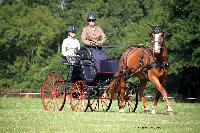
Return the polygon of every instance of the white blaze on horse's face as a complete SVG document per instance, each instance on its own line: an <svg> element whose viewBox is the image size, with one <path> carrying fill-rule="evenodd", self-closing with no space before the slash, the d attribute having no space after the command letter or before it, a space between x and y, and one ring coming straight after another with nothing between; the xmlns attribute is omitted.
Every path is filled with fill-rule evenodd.
<svg viewBox="0 0 200 133"><path fill-rule="evenodd" d="M161 33L157 34L154 34L154 42L153 40L154 44L153 45L154 53L158 53L156 54L160 53L160 47L161 49L160 44L161 40L160 42L161 38L160 40L161 34Z"/></svg>

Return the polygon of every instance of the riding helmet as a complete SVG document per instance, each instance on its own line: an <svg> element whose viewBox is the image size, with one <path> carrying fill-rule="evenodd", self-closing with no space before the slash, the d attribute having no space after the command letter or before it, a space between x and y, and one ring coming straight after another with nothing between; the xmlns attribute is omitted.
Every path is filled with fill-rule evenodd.
<svg viewBox="0 0 200 133"><path fill-rule="evenodd" d="M68 32L72 32L75 33L76 31L76 27L74 25L70 25L67 30Z"/></svg>
<svg viewBox="0 0 200 133"><path fill-rule="evenodd" d="M96 20L96 16L94 14L90 13L89 13L87 17L87 21L90 20Z"/></svg>

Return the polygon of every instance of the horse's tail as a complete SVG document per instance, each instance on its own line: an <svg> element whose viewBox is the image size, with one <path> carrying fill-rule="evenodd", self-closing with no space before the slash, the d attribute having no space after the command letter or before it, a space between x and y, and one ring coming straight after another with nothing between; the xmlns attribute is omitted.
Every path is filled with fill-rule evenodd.
<svg viewBox="0 0 200 133"><path fill-rule="evenodd" d="M121 84L120 84L122 80L122 78L124 75L123 71L121 71L125 69L122 69L126 67L126 59L124 59L127 51L124 53L123 53L120 59L119 63L120 65L119 64L119 69L114 76L114 78L110 83L108 87L108 92L112 95L112 99L116 93L118 93L121 87ZM130 50L131 49L127 50L130 51Z"/></svg>
<svg viewBox="0 0 200 133"><path fill-rule="evenodd" d="M122 74L119 70L114 76L114 78L108 86L108 92L112 95L112 99L114 96L118 91L120 86L119 86L121 82Z"/></svg>

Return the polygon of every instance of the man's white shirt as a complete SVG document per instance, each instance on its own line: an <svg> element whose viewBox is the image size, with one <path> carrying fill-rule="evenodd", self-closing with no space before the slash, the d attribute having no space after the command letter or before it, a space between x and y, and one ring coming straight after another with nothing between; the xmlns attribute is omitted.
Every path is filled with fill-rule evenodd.
<svg viewBox="0 0 200 133"><path fill-rule="evenodd" d="M62 47L62 55L65 56L76 56L75 52L76 50L80 50L80 45L79 41L75 38L67 37L67 38L63 40Z"/></svg>

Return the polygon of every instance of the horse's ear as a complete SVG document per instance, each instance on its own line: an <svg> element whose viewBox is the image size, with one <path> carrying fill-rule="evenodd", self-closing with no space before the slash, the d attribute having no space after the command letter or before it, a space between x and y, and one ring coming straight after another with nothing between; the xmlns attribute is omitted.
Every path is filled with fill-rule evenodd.
<svg viewBox="0 0 200 133"><path fill-rule="evenodd" d="M163 30L165 23L163 23L160 25Z"/></svg>

